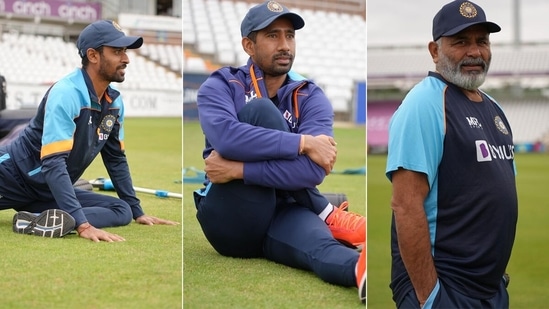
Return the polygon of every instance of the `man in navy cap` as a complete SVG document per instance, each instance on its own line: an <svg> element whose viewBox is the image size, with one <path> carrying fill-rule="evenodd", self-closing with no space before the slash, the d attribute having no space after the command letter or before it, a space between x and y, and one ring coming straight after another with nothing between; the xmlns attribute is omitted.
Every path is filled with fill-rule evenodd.
<svg viewBox="0 0 549 309"><path fill-rule="evenodd" d="M130 63L126 50L138 48L144 43L141 37L126 36L117 23L109 20L99 20L87 26L80 34L76 43L83 67L75 70L54 84L47 92L39 105L37 113L17 139L10 144L0 148L0 209L14 209L18 211L13 217L13 232L48 237L61 237L75 229L80 237L96 241L123 241L123 237L105 231L99 228L127 225L134 219L139 223L149 225L178 223L146 215L143 210L134 192L124 148L124 105L119 92L110 87L110 82L124 82L126 66ZM99 153L117 191L119 198L72 187L75 182Z"/></svg>
<svg viewBox="0 0 549 309"><path fill-rule="evenodd" d="M347 202L334 206L315 188L333 168L337 151L332 129L333 115L331 104L318 86L291 71L295 53L295 32L305 24L302 18L275 1L267 1L250 9L241 24L242 47L250 57L247 64L238 68L226 67L214 72L200 87L197 100L200 122L206 138L206 146L203 152L206 175L205 188L196 191L197 218L208 241L222 255L243 258L263 257L289 266L313 271L324 280L337 285L358 287L360 300L366 301L366 226L365 217L345 210ZM363 248L360 254L357 247Z"/></svg>
<svg viewBox="0 0 549 309"><path fill-rule="evenodd" d="M390 285L397 308L509 308L509 297L506 288L510 278L505 273L514 242L518 211L512 131L503 111L495 100L479 89L485 79L491 60L490 34L501 30L497 24L488 21L481 7L469 1L454 1L443 6L433 19L432 40L428 47L437 71L432 72L409 92L392 118L389 130L389 143L386 175L392 183L393 193L391 204L393 211L392 238L392 280Z"/></svg>

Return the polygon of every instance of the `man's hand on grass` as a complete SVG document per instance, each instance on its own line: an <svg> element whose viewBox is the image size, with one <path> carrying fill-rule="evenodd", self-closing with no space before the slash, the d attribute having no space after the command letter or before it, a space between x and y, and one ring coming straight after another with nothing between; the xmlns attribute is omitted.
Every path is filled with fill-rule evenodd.
<svg viewBox="0 0 549 309"><path fill-rule="evenodd" d="M110 233L100 229L96 228L87 222L77 227L77 231L79 236L86 239L89 239L95 242L105 241L108 242L112 242L125 241L124 238L116 234Z"/></svg>
<svg viewBox="0 0 549 309"><path fill-rule="evenodd" d="M147 215L143 215L135 219L136 222L140 224L147 225L153 225L157 224L168 225L177 225L180 223L178 222L172 221L155 217Z"/></svg>

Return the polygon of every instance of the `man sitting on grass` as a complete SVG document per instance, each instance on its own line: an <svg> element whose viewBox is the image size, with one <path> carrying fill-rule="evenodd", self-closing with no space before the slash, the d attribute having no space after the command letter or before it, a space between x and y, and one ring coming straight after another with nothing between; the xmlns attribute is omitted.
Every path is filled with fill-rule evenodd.
<svg viewBox="0 0 549 309"><path fill-rule="evenodd" d="M310 270L327 282L343 286L356 286L361 300L366 301L366 217L345 210L349 204L333 205L316 188L331 171L336 160L337 150L333 134L333 109L328 99L317 85L291 72L295 51L295 31L304 27L303 18L274 1L267 1L250 9L241 24L242 46L250 57L247 64L238 68L226 67L214 72L200 87L197 100L200 123L206 137L206 146L203 152L207 180L206 187L198 190L195 195L198 219L208 242L222 255L241 258L264 257L272 261L293 267ZM356 247L363 247L362 253L357 252Z"/></svg>

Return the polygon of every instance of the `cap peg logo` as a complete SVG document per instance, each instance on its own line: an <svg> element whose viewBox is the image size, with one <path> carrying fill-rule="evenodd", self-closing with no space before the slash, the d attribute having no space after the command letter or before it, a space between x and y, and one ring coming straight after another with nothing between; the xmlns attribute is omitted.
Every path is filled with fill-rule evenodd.
<svg viewBox="0 0 549 309"><path fill-rule="evenodd" d="M115 29L121 32L122 32L122 29L118 23L114 21L112 21L112 24Z"/></svg>
<svg viewBox="0 0 549 309"><path fill-rule="evenodd" d="M270 11L275 12L282 12L283 10L283 9L282 5L281 5L275 1L269 1L267 5L267 7Z"/></svg>
<svg viewBox="0 0 549 309"><path fill-rule="evenodd" d="M463 2L461 5L459 10L461 15L467 18L473 18L477 16L477 11L474 5L469 2Z"/></svg>

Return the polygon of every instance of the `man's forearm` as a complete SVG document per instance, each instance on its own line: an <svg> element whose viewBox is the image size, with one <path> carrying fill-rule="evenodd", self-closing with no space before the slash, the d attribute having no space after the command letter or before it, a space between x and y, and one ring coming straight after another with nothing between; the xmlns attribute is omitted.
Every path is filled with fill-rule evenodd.
<svg viewBox="0 0 549 309"><path fill-rule="evenodd" d="M396 231L398 239L400 254L413 286L420 304L424 304L436 283L437 275L431 251L431 244L428 223L424 207L424 203L428 195L429 187L426 174L403 169L400 169L392 173L393 193L391 205L394 214Z"/></svg>
<svg viewBox="0 0 549 309"><path fill-rule="evenodd" d="M237 179L243 179L244 175L244 163L242 162L236 161L232 161L230 171L231 178L234 180Z"/></svg>
<svg viewBox="0 0 549 309"><path fill-rule="evenodd" d="M395 211L395 222L399 245L400 254L416 293L416 295L421 305L426 301L436 283L437 275L431 251L430 237L426 218L424 213L401 212Z"/></svg>

